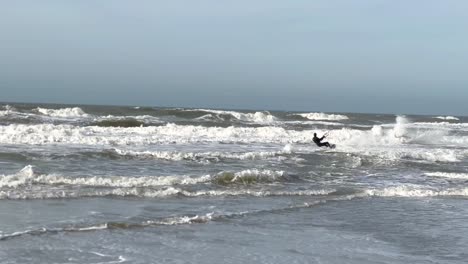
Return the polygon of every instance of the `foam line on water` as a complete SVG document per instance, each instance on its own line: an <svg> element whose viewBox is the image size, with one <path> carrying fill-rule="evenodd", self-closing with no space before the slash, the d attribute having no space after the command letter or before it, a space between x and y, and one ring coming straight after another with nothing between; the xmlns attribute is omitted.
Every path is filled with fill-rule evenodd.
<svg viewBox="0 0 468 264"><path fill-rule="evenodd" d="M468 196L468 188L455 188L439 189L422 187L418 186L404 185L402 186L395 186L379 189L369 189L364 191L364 195L365 194L369 196L386 197L427 197L450 196L461 196L465 197Z"/></svg>
<svg viewBox="0 0 468 264"><path fill-rule="evenodd" d="M167 160L176 161L186 160L193 161L213 161L217 162L224 159L247 160L264 159L292 153L286 148L280 151L256 151L239 153L225 152L189 152L167 151L137 151L120 149L114 148L112 151L122 156L126 156L140 158L147 158Z"/></svg>
<svg viewBox="0 0 468 264"><path fill-rule="evenodd" d="M425 175L433 177L439 177L453 179L468 180L468 173L459 173L441 172L429 172L425 173Z"/></svg>

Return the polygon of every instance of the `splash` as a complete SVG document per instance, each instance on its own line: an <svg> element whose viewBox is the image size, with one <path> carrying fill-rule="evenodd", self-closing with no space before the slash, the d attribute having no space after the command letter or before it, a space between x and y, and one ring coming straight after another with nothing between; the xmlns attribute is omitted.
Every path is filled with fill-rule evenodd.
<svg viewBox="0 0 468 264"><path fill-rule="evenodd" d="M394 136L396 138L402 138L402 139L406 138L408 133L407 128L409 121L405 116L397 116L396 119L396 123L393 130Z"/></svg>

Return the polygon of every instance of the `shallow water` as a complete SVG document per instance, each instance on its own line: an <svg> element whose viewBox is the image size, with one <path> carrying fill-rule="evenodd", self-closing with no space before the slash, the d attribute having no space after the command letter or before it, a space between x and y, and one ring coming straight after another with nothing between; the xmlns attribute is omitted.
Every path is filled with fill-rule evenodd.
<svg viewBox="0 0 468 264"><path fill-rule="evenodd" d="M468 121L466 117L413 116L238 111L200 109L88 106L4 104L0 107L0 256L2 263L204 263L286 263L463 263L467 257L468 211ZM311 142L314 133L329 133L328 140L338 146L334 149L320 149Z"/></svg>

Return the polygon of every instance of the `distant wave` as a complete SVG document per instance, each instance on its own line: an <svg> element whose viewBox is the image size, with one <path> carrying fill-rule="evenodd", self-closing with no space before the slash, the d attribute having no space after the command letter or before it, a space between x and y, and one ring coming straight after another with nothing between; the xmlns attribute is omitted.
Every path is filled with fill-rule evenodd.
<svg viewBox="0 0 468 264"><path fill-rule="evenodd" d="M187 109L183 111L192 112L196 111L209 113L198 118L199 119L223 119L223 116L229 116L234 118L240 121L258 123L271 123L277 121L277 118L272 115L267 111L251 113L244 113L233 111L212 110L208 109Z"/></svg>
<svg viewBox="0 0 468 264"><path fill-rule="evenodd" d="M81 109L81 108L77 107L69 108L53 109L41 108L39 107L35 109L35 111L43 115L54 117L61 117L65 118L70 117L74 118L79 117L86 117L90 116Z"/></svg>
<svg viewBox="0 0 468 264"><path fill-rule="evenodd" d="M452 116L438 116L433 118L436 118L434 119L449 120L459 120L459 118Z"/></svg>
<svg viewBox="0 0 468 264"><path fill-rule="evenodd" d="M295 114L310 120L331 120L336 121L343 120L347 120L350 118L344 115L333 114L317 113L303 113L301 114Z"/></svg>

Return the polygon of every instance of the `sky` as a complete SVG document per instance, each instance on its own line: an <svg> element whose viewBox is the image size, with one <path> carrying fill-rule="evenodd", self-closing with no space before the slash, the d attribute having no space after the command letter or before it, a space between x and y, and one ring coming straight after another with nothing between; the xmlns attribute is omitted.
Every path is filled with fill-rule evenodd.
<svg viewBox="0 0 468 264"><path fill-rule="evenodd" d="M0 102L27 102L163 106L306 111L468 115L468 0L295 0L291 1L277 0L134 0L16 0L0 2Z"/></svg>

